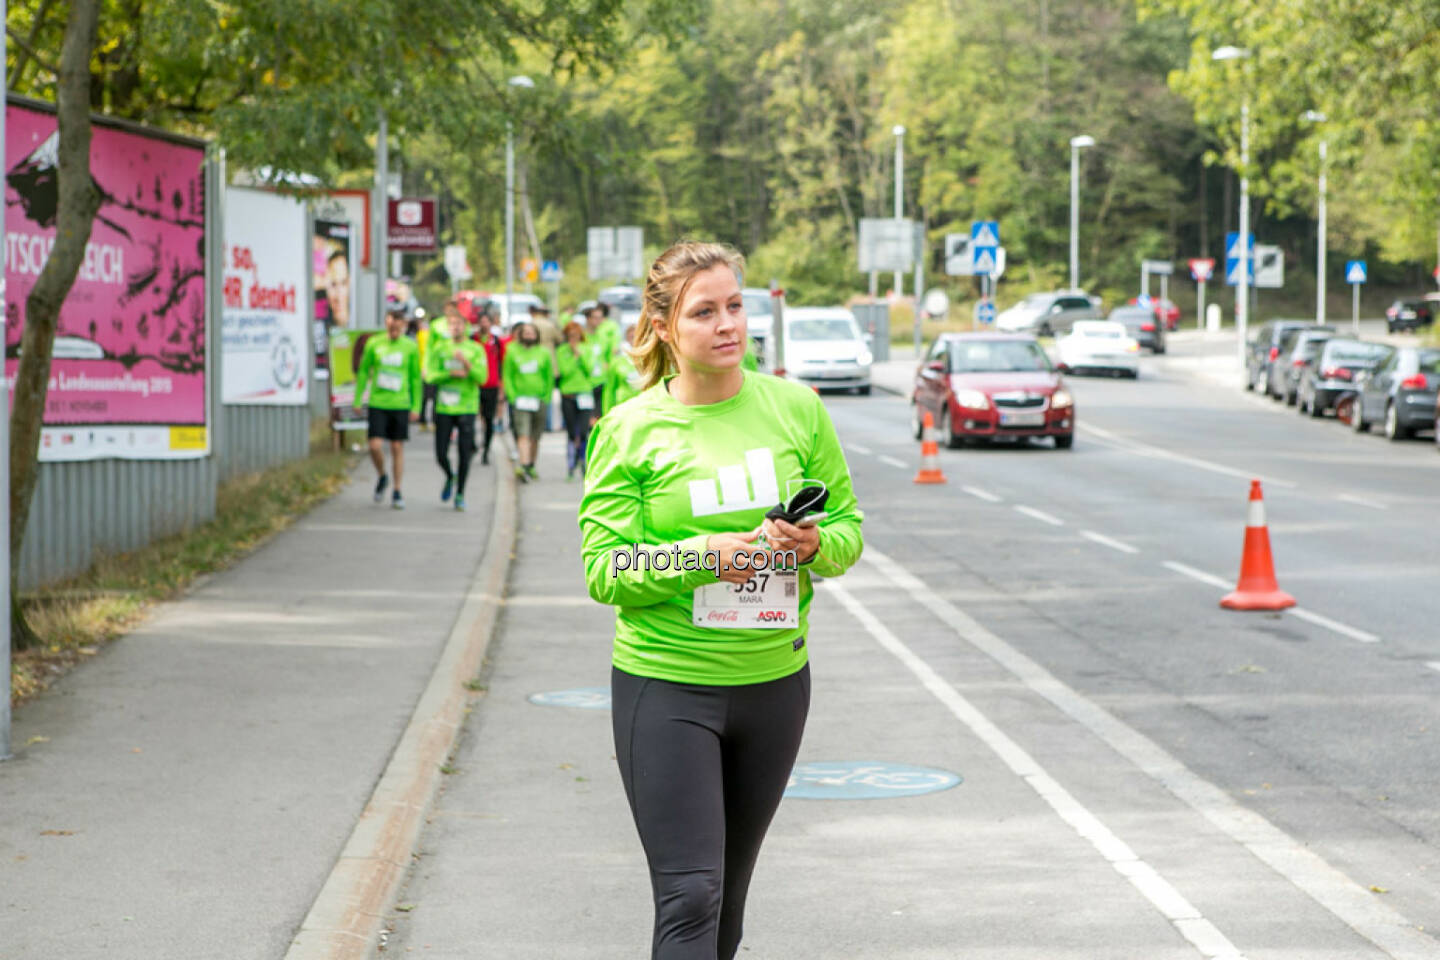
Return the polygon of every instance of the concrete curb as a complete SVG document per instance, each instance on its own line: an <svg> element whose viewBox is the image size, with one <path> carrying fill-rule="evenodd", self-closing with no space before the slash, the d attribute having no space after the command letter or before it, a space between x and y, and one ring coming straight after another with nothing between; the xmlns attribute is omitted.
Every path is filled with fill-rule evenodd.
<svg viewBox="0 0 1440 960"><path fill-rule="evenodd" d="M517 527L517 485L508 462L502 456L497 469L499 481L485 553L446 644L408 725L332 871L321 888L285 955L285 960L367 960L374 955L382 931L399 892L443 776L441 769L459 736L469 698L465 683L478 674L489 648L515 546Z"/></svg>

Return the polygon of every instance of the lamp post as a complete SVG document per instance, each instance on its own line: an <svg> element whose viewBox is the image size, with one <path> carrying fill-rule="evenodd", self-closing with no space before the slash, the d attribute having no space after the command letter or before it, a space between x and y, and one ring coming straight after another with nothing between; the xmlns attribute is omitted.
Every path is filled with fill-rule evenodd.
<svg viewBox="0 0 1440 960"><path fill-rule="evenodd" d="M1070 139L1071 153L1071 211L1070 234L1070 286L1072 290L1079 290L1078 240L1079 218L1079 149L1095 146L1096 141L1090 135L1080 135Z"/></svg>
<svg viewBox="0 0 1440 960"><path fill-rule="evenodd" d="M1319 161L1317 232L1317 267L1316 280L1317 284L1316 321L1319 325L1326 322L1326 259L1327 237L1326 228L1327 170L1327 142L1322 138L1318 144ZM1309 110L1301 117L1304 121L1317 124L1326 122L1328 118L1322 111Z"/></svg>
<svg viewBox="0 0 1440 960"><path fill-rule="evenodd" d="M507 118L506 159L506 194L504 223L505 229L505 282L506 296L505 319L507 327L513 323L511 312L513 304L514 269L514 192L515 166L513 124ZM517 75L509 78L508 85L515 88L529 89L534 87L534 81L526 75Z"/></svg>
<svg viewBox="0 0 1440 960"><path fill-rule="evenodd" d="M1242 369L1245 365L1246 338L1250 284L1250 239L1248 180L1249 116L1248 88L1243 96L1241 113L1242 117L1241 134L1239 233L1238 238L1239 268L1235 301L1235 314L1237 334L1237 353ZM1213 61L1245 60L1251 56L1250 51L1232 46L1224 46L1212 52Z"/></svg>
<svg viewBox="0 0 1440 960"><path fill-rule="evenodd" d="M898 221L903 218L903 139L906 131L904 125L894 125L892 132L896 139L895 150L895 179L894 218ZM903 271L897 270L894 276L894 282L895 294L897 298L903 293L902 281Z"/></svg>

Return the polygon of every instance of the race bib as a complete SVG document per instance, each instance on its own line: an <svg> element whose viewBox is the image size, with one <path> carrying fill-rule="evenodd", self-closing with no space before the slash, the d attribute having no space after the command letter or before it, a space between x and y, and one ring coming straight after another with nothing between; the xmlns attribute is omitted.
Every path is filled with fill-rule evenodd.
<svg viewBox="0 0 1440 960"><path fill-rule="evenodd" d="M442 389L438 391L438 400L441 405L450 406L458 406L461 401L461 394L459 390L451 389Z"/></svg>
<svg viewBox="0 0 1440 960"><path fill-rule="evenodd" d="M513 405L517 410L535 412L539 411L541 406L539 397L529 396L520 396L515 398Z"/></svg>
<svg viewBox="0 0 1440 960"><path fill-rule="evenodd" d="M603 376L604 370L603 365L596 363L592 368L592 378L599 378Z"/></svg>
<svg viewBox="0 0 1440 960"><path fill-rule="evenodd" d="M533 374L538 372L538 361L531 361L518 365L519 372L523 374Z"/></svg>
<svg viewBox="0 0 1440 960"><path fill-rule="evenodd" d="M592 393L580 393L575 396L576 404L578 410L587 411L594 409L594 398Z"/></svg>
<svg viewBox="0 0 1440 960"><path fill-rule="evenodd" d="M403 389L404 383L404 377L400 374L382 371L378 373L376 382L379 388L388 391L399 391Z"/></svg>
<svg viewBox="0 0 1440 960"><path fill-rule="evenodd" d="M719 629L785 629L799 626L798 571L762 571L755 573L744 585L721 582L705 585L694 592L692 604L693 622L696 626Z"/></svg>
<svg viewBox="0 0 1440 960"><path fill-rule="evenodd" d="M404 357L401 353L388 353L380 356L380 362L382 366L393 367L397 367L402 366Z"/></svg>

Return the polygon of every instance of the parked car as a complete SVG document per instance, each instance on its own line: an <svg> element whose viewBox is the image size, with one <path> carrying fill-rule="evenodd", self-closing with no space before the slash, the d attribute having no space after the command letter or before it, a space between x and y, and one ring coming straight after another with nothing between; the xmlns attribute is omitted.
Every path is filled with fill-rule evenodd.
<svg viewBox="0 0 1440 960"><path fill-rule="evenodd" d="M1263 323L1247 342L1246 357L1246 373L1245 390L1265 391L1269 382L1272 364L1280 356L1282 339L1287 331L1314 327L1313 322L1294 320L1279 320ZM1272 388L1271 395L1277 395Z"/></svg>
<svg viewBox="0 0 1440 960"><path fill-rule="evenodd" d="M770 290L763 288L742 288L742 295L747 321L748 336L762 344L769 336L773 325L773 308Z"/></svg>
<svg viewBox="0 0 1440 960"><path fill-rule="evenodd" d="M1351 426L1358 432L1366 432L1374 422L1382 422L1385 436L1392 440L1406 439L1419 430L1434 428L1437 421L1437 397L1440 391L1440 349L1403 347L1393 351L1372 371L1357 376L1356 390L1357 394L1351 414Z"/></svg>
<svg viewBox="0 0 1440 960"><path fill-rule="evenodd" d="M629 331L639 319L643 306L643 291L634 285L624 284L602 289L597 295L597 300L610 306L609 316L620 324L621 331L628 337Z"/></svg>
<svg viewBox="0 0 1440 960"><path fill-rule="evenodd" d="M955 449L970 441L1003 438L1052 437L1058 450L1072 447L1075 425L1075 403L1061 376L1035 338L1026 335L993 333L952 333L939 336L918 367L912 399L912 429L919 440L924 413L929 412L941 436Z"/></svg>
<svg viewBox="0 0 1440 960"><path fill-rule="evenodd" d="M1386 345L1345 338L1334 337L1326 341L1317 358L1307 364L1301 374L1297 394L1297 411L1318 418L1331 411L1342 397L1355 391L1357 374L1373 370L1395 349Z"/></svg>
<svg viewBox="0 0 1440 960"><path fill-rule="evenodd" d="M787 307L783 314L785 376L820 389L852 389L863 395L871 393L871 370L873 356L851 311L843 307ZM774 343L766 343L764 360L767 370L777 370Z"/></svg>
<svg viewBox="0 0 1440 960"><path fill-rule="evenodd" d="M1421 299L1401 299L1394 302L1386 311L1387 332L1394 333L1401 329L1415 330L1423 326L1429 326L1433 324L1434 317L1430 303Z"/></svg>
<svg viewBox="0 0 1440 960"><path fill-rule="evenodd" d="M1269 365L1265 390L1273 399L1282 400L1288 405L1295 405L1300 381L1306 368L1319 354L1325 342L1335 334L1331 329L1312 326L1286 331L1276 357Z"/></svg>
<svg viewBox="0 0 1440 960"><path fill-rule="evenodd" d="M488 299L500 309L499 323L503 330L508 331L514 322L529 318L529 308L532 304L537 305L543 305L544 301L539 297L530 293L516 292L507 297L505 293L491 294Z"/></svg>
<svg viewBox="0 0 1440 960"><path fill-rule="evenodd" d="M1124 325L1130 337L1136 340L1139 346L1150 349L1154 354L1163 354L1166 350L1165 325L1146 308L1138 306L1120 306L1111 311L1108 320Z"/></svg>
<svg viewBox="0 0 1440 960"><path fill-rule="evenodd" d="M1139 377L1139 343L1131 335L1123 323L1110 321L1076 321L1071 333L1059 339L1056 344L1060 370L1064 372L1103 372L1118 376ZM1147 321L1153 330L1154 322Z"/></svg>
<svg viewBox="0 0 1440 960"><path fill-rule="evenodd" d="M1062 291L1058 292L1032 294L1018 304L1000 312L995 321L996 330L1008 333L1029 333L1039 336L1055 336L1069 333L1076 320L1099 320L1101 316L1097 305L1084 291Z"/></svg>

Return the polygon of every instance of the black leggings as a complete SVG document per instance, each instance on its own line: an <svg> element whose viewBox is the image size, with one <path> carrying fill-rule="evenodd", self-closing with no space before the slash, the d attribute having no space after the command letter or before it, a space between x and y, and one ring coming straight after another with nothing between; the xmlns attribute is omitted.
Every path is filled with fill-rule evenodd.
<svg viewBox="0 0 1440 960"><path fill-rule="evenodd" d="M499 387L480 387L480 414L484 426L483 443L481 448L487 457L494 433L494 423L497 411Z"/></svg>
<svg viewBox="0 0 1440 960"><path fill-rule="evenodd" d="M567 454L567 466L571 471L578 465L583 466L584 457L591 429L590 418L596 411L579 409L575 394L561 394L562 414L568 439Z"/></svg>
<svg viewBox="0 0 1440 960"><path fill-rule="evenodd" d="M651 960L732 960L741 940L746 895L764 835L780 802L799 749L810 699L809 664L792 675L768 682L736 686L696 685L635 676L612 666L612 718L618 766L650 869L655 905Z"/></svg>
<svg viewBox="0 0 1440 960"><path fill-rule="evenodd" d="M471 460L476 452L475 433L475 418L473 414L456 415L437 413L435 417L435 447L437 460L448 478L456 481L455 493L463 495L468 477ZM449 452L452 430L458 430L459 437L458 444L459 462L456 470L452 472L449 457Z"/></svg>

